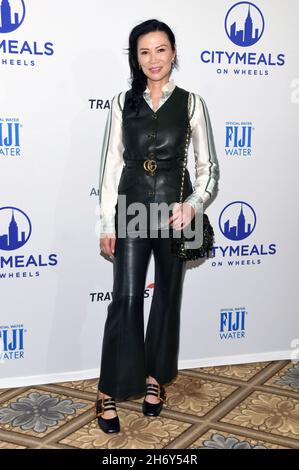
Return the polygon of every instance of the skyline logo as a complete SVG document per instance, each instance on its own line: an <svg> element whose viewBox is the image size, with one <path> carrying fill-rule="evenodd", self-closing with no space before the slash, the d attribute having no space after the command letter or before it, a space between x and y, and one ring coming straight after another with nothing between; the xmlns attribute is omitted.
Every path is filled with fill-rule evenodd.
<svg viewBox="0 0 299 470"><path fill-rule="evenodd" d="M241 156L245 157L252 156L252 131L254 130L252 122L225 122L225 155L230 156Z"/></svg>
<svg viewBox="0 0 299 470"><path fill-rule="evenodd" d="M25 5L23 0L1 0L0 7L0 33L7 33L17 30L24 20L25 16Z"/></svg>
<svg viewBox="0 0 299 470"><path fill-rule="evenodd" d="M242 308L222 309L221 308L219 322L220 323L219 328L219 335L221 340L238 339L245 339L245 323L246 317L248 313L243 306Z"/></svg>
<svg viewBox="0 0 299 470"><path fill-rule="evenodd" d="M256 224L256 216L255 212L251 206L247 203L243 201L236 201L227 205L222 211L219 217L219 226L222 233L227 239L232 240L241 240L245 239L251 235L255 228Z"/></svg>
<svg viewBox="0 0 299 470"><path fill-rule="evenodd" d="M9 251L18 249L27 243L30 237L32 229L31 223L29 217L21 210L17 208L13 207L4 207L0 209L0 249ZM5 232L2 231L4 227L7 228Z"/></svg>
<svg viewBox="0 0 299 470"><path fill-rule="evenodd" d="M229 10L225 18L225 27L226 33L230 40L235 44L242 47L248 47L258 42L264 31L265 22L261 10L254 4L250 2L244 1L234 4Z"/></svg>

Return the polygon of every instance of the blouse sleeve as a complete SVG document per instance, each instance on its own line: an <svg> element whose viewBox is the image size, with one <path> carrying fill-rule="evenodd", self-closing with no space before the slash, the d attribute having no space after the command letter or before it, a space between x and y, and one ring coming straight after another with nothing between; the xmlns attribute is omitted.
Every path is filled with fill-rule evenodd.
<svg viewBox="0 0 299 470"><path fill-rule="evenodd" d="M101 152L101 156L99 182L100 225L100 234L115 234L115 208L118 196L118 186L123 166L123 151L124 149L122 137L122 114L121 101L123 96L121 91L112 98L111 106L107 116Z"/></svg>
<svg viewBox="0 0 299 470"><path fill-rule="evenodd" d="M214 141L212 128L208 111L205 101L200 95L194 93L190 93L189 110L189 118L192 131L192 142L194 154L195 166L195 181L193 185L193 192L183 201L190 203L195 210L197 212L212 196L215 193L219 178L219 166Z"/></svg>

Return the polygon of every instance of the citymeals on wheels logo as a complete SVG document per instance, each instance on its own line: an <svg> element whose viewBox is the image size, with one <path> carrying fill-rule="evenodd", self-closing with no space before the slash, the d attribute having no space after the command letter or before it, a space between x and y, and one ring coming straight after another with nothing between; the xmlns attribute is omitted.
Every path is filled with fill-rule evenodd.
<svg viewBox="0 0 299 470"><path fill-rule="evenodd" d="M257 216L255 210L248 202L239 200L230 203L224 207L220 214L218 222L220 230L223 235L230 243L217 245L213 247L213 257L211 260L211 266L219 268L228 266L231 267L236 267L240 266L244 269L252 265L258 265L271 256L275 255L277 250L276 243L270 242L250 242L254 234L257 223Z"/></svg>
<svg viewBox="0 0 299 470"><path fill-rule="evenodd" d="M18 29L23 23L27 14L24 0L0 0L0 66L35 66L36 64L35 58L42 56L50 56L54 54L54 46L52 41L41 42L40 40L29 41L25 40L17 40L11 37L10 33L12 33Z"/></svg>
<svg viewBox="0 0 299 470"><path fill-rule="evenodd" d="M0 118L0 157L17 157L21 156L20 137L20 130L22 126L18 118Z"/></svg>
<svg viewBox="0 0 299 470"><path fill-rule="evenodd" d="M0 208L0 282L5 279L18 278L31 278L40 276L40 270L36 268L46 268L52 266L56 266L57 262L57 253L43 254L34 254L24 255L20 253L15 254L11 253L24 247L30 239L32 231L32 224L27 214L19 208L9 206ZM1 250L8 253L8 255L2 255Z"/></svg>
<svg viewBox="0 0 299 470"><path fill-rule="evenodd" d="M224 21L224 31L229 41L239 48L233 51L220 48L216 50L202 50L200 54L200 59L203 64L211 64L216 65L216 73L220 75L227 75L231 74L243 76L266 76L270 74L270 68L280 67L285 64L285 54L280 51L276 53L260 50L262 49L247 49L258 44L265 32L265 20L262 12L256 4L246 1L242 1L232 5L227 12ZM276 34L274 28L269 32Z"/></svg>
<svg viewBox="0 0 299 470"><path fill-rule="evenodd" d="M27 330L25 329L23 324L17 325L0 325L0 364L5 362L6 360L10 360L14 359L16 360L24 358L24 337Z"/></svg>

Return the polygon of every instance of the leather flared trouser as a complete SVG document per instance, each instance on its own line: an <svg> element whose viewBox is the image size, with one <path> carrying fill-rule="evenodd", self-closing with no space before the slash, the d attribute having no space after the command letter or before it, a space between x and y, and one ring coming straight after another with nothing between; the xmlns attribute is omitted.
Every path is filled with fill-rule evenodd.
<svg viewBox="0 0 299 470"><path fill-rule="evenodd" d="M113 299L108 306L107 318L105 323L102 347L101 364L98 387L101 392L113 397L117 400L123 400L144 395L146 391L146 377L150 375L156 379L161 385L169 384L177 376L178 370L179 339L180 333L180 313L183 281L186 262L178 259L171 252L170 245L171 241L170 237L146 238L127 238L116 238L115 250L113 262ZM148 320L146 334L144 334L144 294L147 270L152 251L154 256L155 268L154 288Z"/></svg>

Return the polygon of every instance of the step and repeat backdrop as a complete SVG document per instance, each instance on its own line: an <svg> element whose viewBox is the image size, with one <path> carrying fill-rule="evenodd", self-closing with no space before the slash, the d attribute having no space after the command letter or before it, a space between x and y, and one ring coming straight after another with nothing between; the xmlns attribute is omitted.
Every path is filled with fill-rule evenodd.
<svg viewBox="0 0 299 470"><path fill-rule="evenodd" d="M205 99L211 118L220 169L219 192L206 209L215 230L215 249L213 255L204 261L188 264L182 300L179 369L285 359L299 359L299 331L297 299L298 167L298 104L299 100L298 27L299 4L296 0L278 1L190 0L173 4L171 0L143 2L135 0L103 2L96 0L0 0L0 373L0 388L98 377L104 325L108 306L112 299L113 264L99 253L99 176L104 128L113 95L130 87L127 49L129 33L135 25L147 19L156 18L169 24L176 36L179 67L172 75L177 85L199 94ZM145 328L154 289L154 261L151 257L144 293ZM188 165L191 176L195 175L193 148L191 143Z"/></svg>

